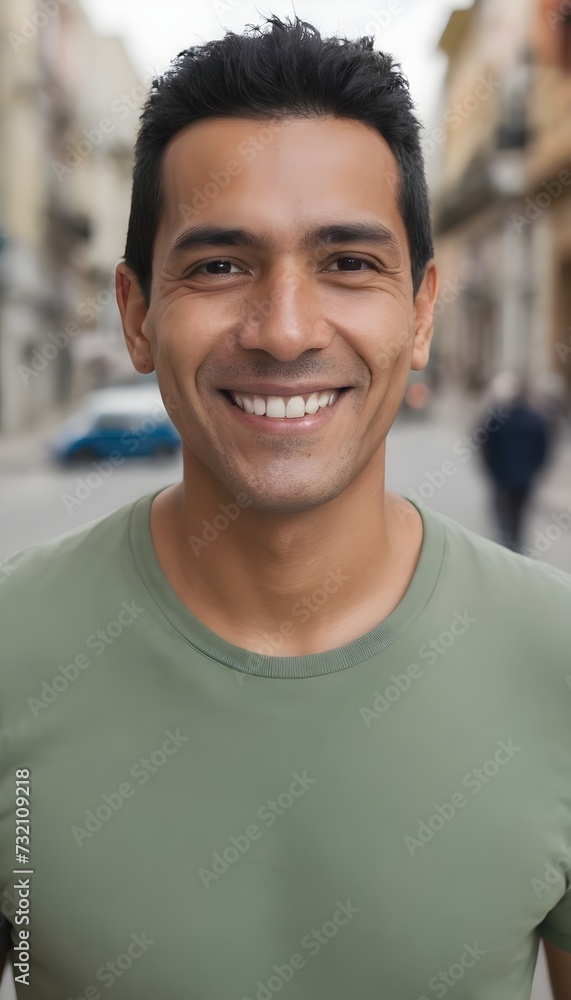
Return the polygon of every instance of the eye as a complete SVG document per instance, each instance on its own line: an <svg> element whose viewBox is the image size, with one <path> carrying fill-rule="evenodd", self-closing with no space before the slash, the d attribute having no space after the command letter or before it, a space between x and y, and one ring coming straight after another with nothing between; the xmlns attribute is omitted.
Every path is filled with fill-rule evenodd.
<svg viewBox="0 0 571 1000"><path fill-rule="evenodd" d="M377 270L374 264L369 261L359 257L351 255L346 255L336 259L333 263L333 265L338 264L339 266L338 270L343 271L358 271L368 269ZM328 268L329 270L333 268Z"/></svg>
<svg viewBox="0 0 571 1000"><path fill-rule="evenodd" d="M230 261L225 259L217 259L205 263L197 267L187 275L189 277L197 274L220 275L225 275L235 273L243 273L242 269ZM234 267L234 271L230 270Z"/></svg>

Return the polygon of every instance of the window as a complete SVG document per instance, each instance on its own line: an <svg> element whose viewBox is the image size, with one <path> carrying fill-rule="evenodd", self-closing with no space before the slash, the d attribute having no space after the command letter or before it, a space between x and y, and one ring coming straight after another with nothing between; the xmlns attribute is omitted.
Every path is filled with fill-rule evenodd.
<svg viewBox="0 0 571 1000"><path fill-rule="evenodd" d="M103 414L96 419L94 426L94 431L110 431L117 432L126 430L130 430L133 422L133 417L127 414Z"/></svg>

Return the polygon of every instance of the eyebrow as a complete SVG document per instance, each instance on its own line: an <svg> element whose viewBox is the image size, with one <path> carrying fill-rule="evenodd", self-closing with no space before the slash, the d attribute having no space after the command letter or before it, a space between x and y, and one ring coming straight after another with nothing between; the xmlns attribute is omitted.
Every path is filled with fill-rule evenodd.
<svg viewBox="0 0 571 1000"><path fill-rule="evenodd" d="M375 222L363 222L359 223L340 223L319 227L307 233L302 244L304 249L315 249L322 245L326 246L341 243L361 242L388 247L400 255L400 247L398 239L392 231L382 224Z"/></svg>
<svg viewBox="0 0 571 1000"><path fill-rule="evenodd" d="M263 253L271 253L275 248L275 244L269 237L241 228L232 228L203 225L187 229L175 238L168 251L168 257L179 257L187 251L208 246L236 246L247 247ZM301 249L314 250L320 247L344 243L361 242L388 247L400 257L401 251L398 239L390 229L377 222L363 222L359 223L339 223L316 227L307 231L300 243Z"/></svg>
<svg viewBox="0 0 571 1000"><path fill-rule="evenodd" d="M180 256L186 251L207 246L242 246L265 252L269 251L272 247L272 242L265 237L247 230L239 228L231 228L205 225L187 229L176 237L169 249L168 256Z"/></svg>

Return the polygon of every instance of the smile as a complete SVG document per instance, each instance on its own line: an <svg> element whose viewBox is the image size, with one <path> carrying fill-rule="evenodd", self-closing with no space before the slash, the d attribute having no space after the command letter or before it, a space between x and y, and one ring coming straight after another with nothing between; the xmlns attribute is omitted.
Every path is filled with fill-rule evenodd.
<svg viewBox="0 0 571 1000"><path fill-rule="evenodd" d="M328 389L309 394L288 396L250 394L233 391L228 393L233 403L246 413L258 416L264 416L270 419L298 419L308 415L316 415L320 409L325 409L334 405L343 391L342 389Z"/></svg>

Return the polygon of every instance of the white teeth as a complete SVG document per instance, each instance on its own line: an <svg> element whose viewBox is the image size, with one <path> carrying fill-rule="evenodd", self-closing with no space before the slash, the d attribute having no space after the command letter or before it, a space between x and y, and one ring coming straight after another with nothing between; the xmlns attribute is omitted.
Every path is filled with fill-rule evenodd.
<svg viewBox="0 0 571 1000"><path fill-rule="evenodd" d="M266 416L273 418L286 418L286 403L282 397L274 396L268 396L266 404Z"/></svg>
<svg viewBox="0 0 571 1000"><path fill-rule="evenodd" d="M295 418L299 419L305 415L314 415L322 408L333 405L337 400L340 394L340 389L331 391L314 392L305 401L302 396L284 397L270 395L266 397L260 395L231 392L232 397L237 406L243 409L246 413L261 416L266 416L271 419Z"/></svg>
<svg viewBox="0 0 571 1000"><path fill-rule="evenodd" d="M297 396L289 399L286 405L286 418L299 418L304 416L306 411L305 402L301 396Z"/></svg>

